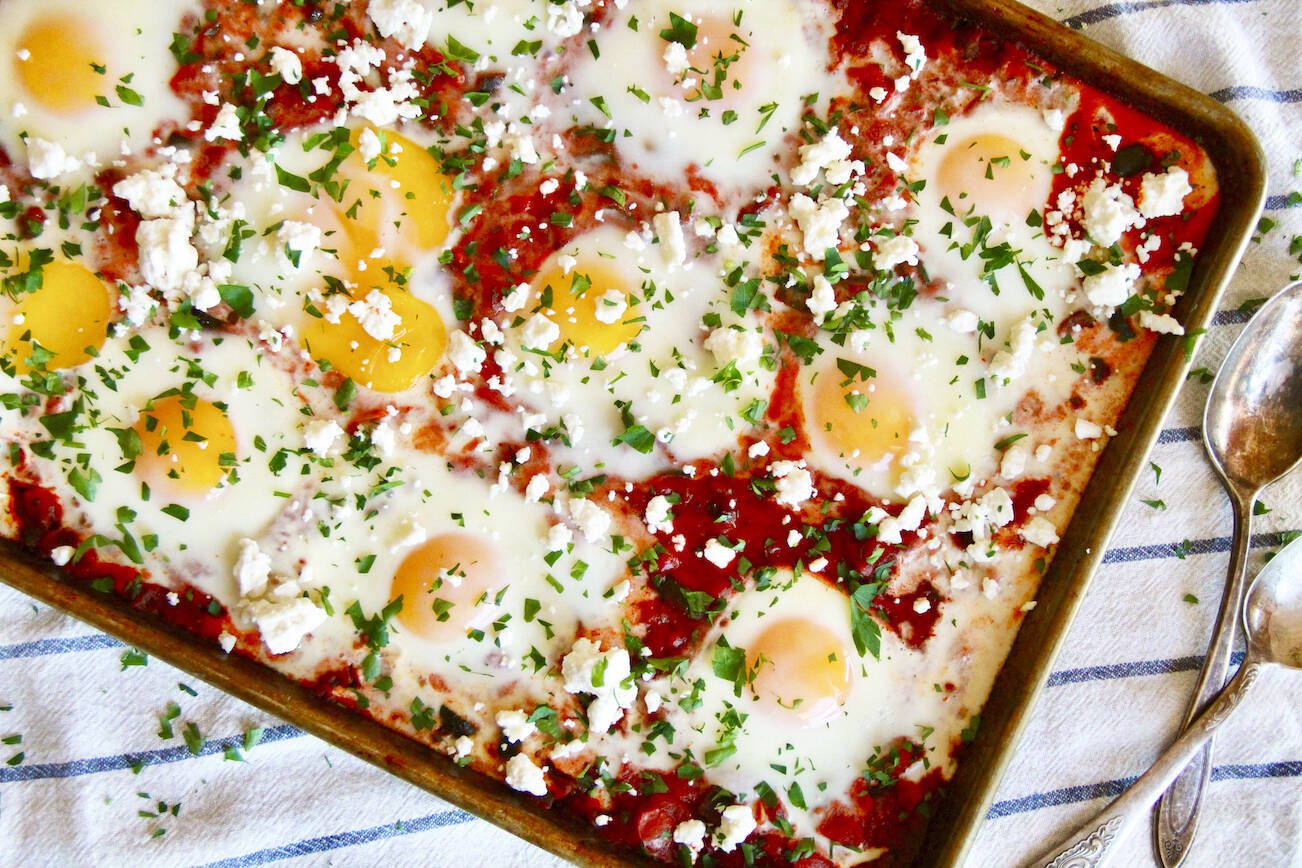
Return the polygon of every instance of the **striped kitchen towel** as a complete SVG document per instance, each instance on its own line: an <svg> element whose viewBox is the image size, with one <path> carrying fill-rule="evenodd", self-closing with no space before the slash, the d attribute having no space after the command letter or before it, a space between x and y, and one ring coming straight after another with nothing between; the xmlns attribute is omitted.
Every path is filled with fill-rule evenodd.
<svg viewBox="0 0 1302 868"><path fill-rule="evenodd" d="M0 865L255 865L273 862L306 865L442 864L543 867L560 861L154 660L144 667L120 643L0 586L0 815ZM1203 455L1199 422L1209 385L1196 375L1187 384L1152 457L1156 470L1141 480L976 844L970 864L998 868L1014 864L1099 809L1152 761L1177 730L1215 614L1227 559L1229 508ZM1241 306L1279 288L1301 269L1290 239L1302 234L1302 65L1302 3L1297 0L1033 0L1042 11L1233 106L1255 129L1271 160L1266 218L1195 360L1200 371L1213 371L1248 316ZM1271 672L1247 707L1222 730L1199 840L1189 865L1302 865L1302 710L1296 702L1302 675ZM1302 524L1301 472L1267 492L1254 541L1254 567ZM1151 864L1147 835L1128 841L1119 865Z"/></svg>

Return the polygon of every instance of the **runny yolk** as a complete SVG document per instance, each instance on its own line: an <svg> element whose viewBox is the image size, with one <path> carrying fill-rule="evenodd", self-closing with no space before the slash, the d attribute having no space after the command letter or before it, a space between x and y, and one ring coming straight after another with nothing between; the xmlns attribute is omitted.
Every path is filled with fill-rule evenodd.
<svg viewBox="0 0 1302 868"><path fill-rule="evenodd" d="M390 596L392 601L402 596L403 604L397 616L400 623L410 631L430 641L441 642L465 636L467 630L486 625L495 614L491 590L504 579L499 558L488 539L468 532L454 532L434 536L407 554L395 573Z"/></svg>
<svg viewBox="0 0 1302 868"><path fill-rule="evenodd" d="M214 403L192 395L173 394L157 399L142 411L134 430L140 439L141 451L136 461L136 469L149 483L163 486L180 495L199 495L207 493L219 485L235 462L237 449L234 430L226 413Z"/></svg>
<svg viewBox="0 0 1302 868"><path fill-rule="evenodd" d="M58 370L85 363L106 339L115 294L103 281L79 264L60 261L45 265L41 271L42 284L40 288L23 296L15 307L6 350L12 353L19 372L29 372L36 344L51 355L43 364L47 369Z"/></svg>
<svg viewBox="0 0 1302 868"><path fill-rule="evenodd" d="M403 288L392 286L384 288L371 287L386 297L399 321L390 340L380 340L367 331L356 315L345 310L334 324L323 317L311 318L303 333L305 343L314 358L327 360L332 367L359 384L380 392L399 392L411 387L418 379L431 371L443 356L447 343L447 332L438 311Z"/></svg>
<svg viewBox="0 0 1302 868"><path fill-rule="evenodd" d="M105 66L106 52L92 26L93 18L66 12L55 12L34 18L24 30L17 41L13 63L17 76L32 101L53 112L71 114L93 107L97 95L105 93L111 83L106 74L96 72L92 65ZM25 52L27 59L19 59Z"/></svg>
<svg viewBox="0 0 1302 868"><path fill-rule="evenodd" d="M1049 195L1051 180L1048 168L1014 140L998 133L982 133L949 144L937 170L935 182L940 195L948 198L958 213L964 213L974 205L978 214L1020 226L1031 211L1043 206Z"/></svg>
<svg viewBox="0 0 1302 868"><path fill-rule="evenodd" d="M722 100L725 105L734 105L743 95L754 99L760 96L756 87L757 73L763 72L759 56L747 45L753 41L734 24L729 16L703 15L697 24L695 44L686 51L691 70L678 74L678 78L691 77L702 81L705 87L718 87L718 93L704 93L701 85L687 93L687 99L699 99L703 96Z"/></svg>
<svg viewBox="0 0 1302 868"><path fill-rule="evenodd" d="M844 643L819 624L802 617L786 617L769 623L747 649L748 669L756 673L751 687L760 701L783 709L797 718L803 726L812 726L828 722L847 701L852 681L851 658Z"/></svg>
<svg viewBox="0 0 1302 868"><path fill-rule="evenodd" d="M560 329L559 343L569 342L582 353L604 356L622 345L632 342L642 330L643 322L637 311L636 298L625 290L623 277L607 263L598 258L586 261L581 260L567 273L556 262L545 267L534 280L535 293L545 301L544 312ZM619 301L607 295L612 289L619 295Z"/></svg>
<svg viewBox="0 0 1302 868"><path fill-rule="evenodd" d="M371 130L381 142L381 154L369 169L356 150L341 168L351 182L342 202L347 209L346 225L362 255L368 255L377 246L386 248L390 254L402 256L405 251L392 249L400 244L410 245L416 252L439 249L450 232L449 216L453 195L452 186L436 159L414 142L392 131ZM351 143L358 148L363 128L353 131Z"/></svg>
<svg viewBox="0 0 1302 868"><path fill-rule="evenodd" d="M848 383L837 368L829 368L819 374L813 385L812 436L852 467L868 470L885 470L891 461L907 451L908 437L914 426L915 415L908 397L887 381L874 377L864 380L857 378Z"/></svg>

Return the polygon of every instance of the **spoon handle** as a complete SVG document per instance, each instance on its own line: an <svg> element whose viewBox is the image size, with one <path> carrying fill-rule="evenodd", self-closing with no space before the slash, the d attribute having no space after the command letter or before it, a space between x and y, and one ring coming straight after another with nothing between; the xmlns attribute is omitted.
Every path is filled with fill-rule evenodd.
<svg viewBox="0 0 1302 868"><path fill-rule="evenodd" d="M1238 706L1251 690L1264 664L1250 658L1215 700L1129 789L1097 815L1030 864L1039 868L1100 868L1114 855L1114 847L1134 825L1143 819L1154 802L1212 735L1214 731Z"/></svg>
<svg viewBox="0 0 1302 868"><path fill-rule="evenodd" d="M1191 698L1184 722L1186 729L1198 713L1225 684L1230 665L1246 583L1246 562L1251 538L1253 497L1230 487L1233 510L1233 532L1227 582L1217 619L1195 692ZM1177 868L1188 854L1196 832L1203 793L1209 780L1212 767L1212 746L1210 742L1194 757L1161 798L1154 816L1155 843L1160 864L1165 868Z"/></svg>

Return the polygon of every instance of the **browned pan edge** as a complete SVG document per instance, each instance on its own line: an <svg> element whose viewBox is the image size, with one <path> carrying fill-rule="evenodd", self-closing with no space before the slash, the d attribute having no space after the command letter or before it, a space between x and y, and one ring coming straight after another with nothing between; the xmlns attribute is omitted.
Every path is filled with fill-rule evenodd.
<svg viewBox="0 0 1302 868"><path fill-rule="evenodd" d="M565 818L475 772L462 769L443 756L359 714L329 702L255 662L197 643L192 635L130 608L125 602L61 580L56 570L7 543L0 542L0 581L88 623L381 768L564 858L586 865L607 865L646 861L613 849L585 825ZM1076 510L1038 594L1039 607L1025 621L983 713L981 731L967 750L932 825L920 864L934 866L957 864L971 845L1092 574L1188 367L1180 339L1166 336L1158 344ZM1003 38L1019 41L1069 73L1198 138L1218 169L1223 202L1176 314L1190 332L1205 327L1249 237L1264 198L1264 155L1239 117L1211 99L1106 48L1021 5L1003 0L942 0L958 15L976 20Z"/></svg>

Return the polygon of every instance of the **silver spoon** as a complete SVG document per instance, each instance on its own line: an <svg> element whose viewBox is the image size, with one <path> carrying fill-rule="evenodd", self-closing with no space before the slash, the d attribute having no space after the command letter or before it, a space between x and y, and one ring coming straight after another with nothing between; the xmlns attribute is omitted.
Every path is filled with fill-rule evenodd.
<svg viewBox="0 0 1302 868"><path fill-rule="evenodd" d="M1207 656L1183 724L1186 729L1197 714L1224 685L1236 637L1236 617L1241 608L1246 580L1245 570L1255 502L1262 489L1288 473L1302 458L1302 281L1285 288L1261 308L1241 332L1218 371L1206 406L1203 428L1205 446L1233 504L1233 535L1227 582ZM1210 778L1212 745L1209 741L1162 797L1155 815L1155 840L1159 858L1165 868L1177 867L1187 855L1196 831L1202 794Z"/></svg>
<svg viewBox="0 0 1302 868"><path fill-rule="evenodd" d="M1030 864L1040 868L1099 868L1115 853L1115 845L1137 824L1186 763L1207 743L1216 728L1242 703L1264 668L1272 663L1302 670L1302 537L1282 549L1264 568L1253 583L1241 612L1247 637L1247 655L1234 678L1194 722L1126 792L1080 828Z"/></svg>

